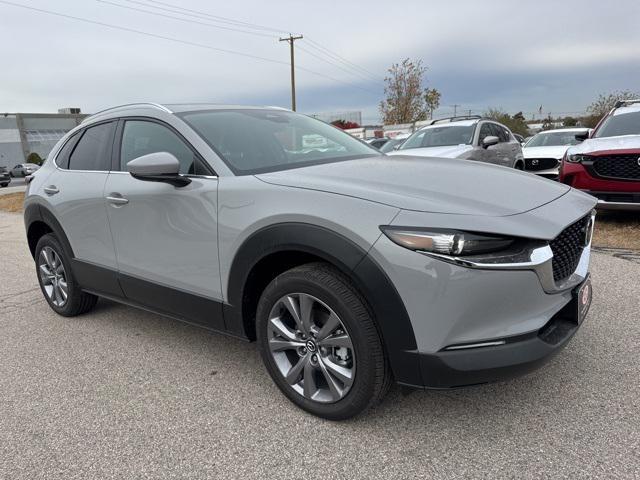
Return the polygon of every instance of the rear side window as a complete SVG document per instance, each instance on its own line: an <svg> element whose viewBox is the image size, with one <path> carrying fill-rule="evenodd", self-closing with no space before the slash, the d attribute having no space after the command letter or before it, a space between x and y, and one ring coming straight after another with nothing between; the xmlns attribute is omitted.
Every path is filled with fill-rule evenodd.
<svg viewBox="0 0 640 480"><path fill-rule="evenodd" d="M109 171L111 147L113 142L113 138L115 122L110 122L90 127L85 130L82 135L70 156L68 169L73 170L102 171Z"/></svg>
<svg viewBox="0 0 640 480"><path fill-rule="evenodd" d="M178 160L180 164L179 174L206 175L211 174L203 165L192 149L174 132L170 129L157 123L143 120L127 120L124 125L120 157L120 170L127 171L126 165L130 161L144 155L159 152L167 152L173 154Z"/></svg>
<svg viewBox="0 0 640 480"><path fill-rule="evenodd" d="M80 134L76 133L69 138L56 157L55 162L57 166L64 169L68 169L69 163L69 158L71 153L73 149L76 144Z"/></svg>

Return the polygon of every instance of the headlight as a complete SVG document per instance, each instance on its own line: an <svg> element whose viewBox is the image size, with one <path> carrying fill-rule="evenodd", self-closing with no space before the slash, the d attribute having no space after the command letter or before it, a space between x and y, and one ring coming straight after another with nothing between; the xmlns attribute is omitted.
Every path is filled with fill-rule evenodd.
<svg viewBox="0 0 640 480"><path fill-rule="evenodd" d="M571 163L580 163L586 160L588 160L588 157L584 155L580 155L576 154L574 155L568 155L566 156L566 160Z"/></svg>
<svg viewBox="0 0 640 480"><path fill-rule="evenodd" d="M507 237L458 231L450 231L438 229L425 229L409 227L380 226L382 232L395 243L408 249L457 256L481 254L499 251L509 247L515 240Z"/></svg>

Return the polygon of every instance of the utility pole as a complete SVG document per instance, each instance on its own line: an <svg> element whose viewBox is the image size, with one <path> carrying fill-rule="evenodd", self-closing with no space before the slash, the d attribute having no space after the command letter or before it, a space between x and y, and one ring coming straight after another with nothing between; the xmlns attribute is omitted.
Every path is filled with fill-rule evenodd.
<svg viewBox="0 0 640 480"><path fill-rule="evenodd" d="M291 78L291 107L293 111L296 111L295 81L295 76L294 53L294 44L295 40L303 39L303 35L294 36L290 33L288 37L279 39L280 42L285 41L289 43L290 47L290 56Z"/></svg>
<svg viewBox="0 0 640 480"><path fill-rule="evenodd" d="M457 108L462 105L456 104L451 105L453 106L454 110L454 117L457 116Z"/></svg>

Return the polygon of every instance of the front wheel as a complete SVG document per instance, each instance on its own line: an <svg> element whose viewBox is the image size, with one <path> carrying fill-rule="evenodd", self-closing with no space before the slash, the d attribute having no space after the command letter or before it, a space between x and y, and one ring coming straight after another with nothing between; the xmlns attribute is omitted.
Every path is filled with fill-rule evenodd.
<svg viewBox="0 0 640 480"><path fill-rule="evenodd" d="M257 333L260 352L269 373L278 387L295 404L314 415L333 420L341 420L355 416L376 403L384 396L390 384L390 373L379 334L365 302L340 272L324 263L311 263L290 270L280 275L267 286L258 304L257 317Z"/></svg>

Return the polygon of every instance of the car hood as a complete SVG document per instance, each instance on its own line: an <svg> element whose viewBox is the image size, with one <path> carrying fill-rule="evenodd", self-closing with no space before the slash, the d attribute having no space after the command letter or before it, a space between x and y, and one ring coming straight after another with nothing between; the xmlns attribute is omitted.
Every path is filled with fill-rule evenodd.
<svg viewBox="0 0 640 480"><path fill-rule="evenodd" d="M472 161L404 156L379 156L306 167L256 175L261 180L270 184L322 191L369 200L403 209L426 212L468 215L499 216L515 215L538 207L559 198L571 189L567 186L512 169Z"/></svg>
<svg viewBox="0 0 640 480"><path fill-rule="evenodd" d="M456 145L452 146L430 147L404 149L388 152L387 155L406 155L426 157L455 158L468 151L472 150L472 146L468 145Z"/></svg>
<svg viewBox="0 0 640 480"><path fill-rule="evenodd" d="M597 138L588 139L579 144L572 147L567 151L571 154L585 154L601 152L606 152L614 150L629 150L636 151L640 150L640 135L626 135L622 136Z"/></svg>
<svg viewBox="0 0 640 480"><path fill-rule="evenodd" d="M569 146L553 146L531 147L527 147L523 148L523 152L524 158L553 158L558 160L562 159Z"/></svg>

